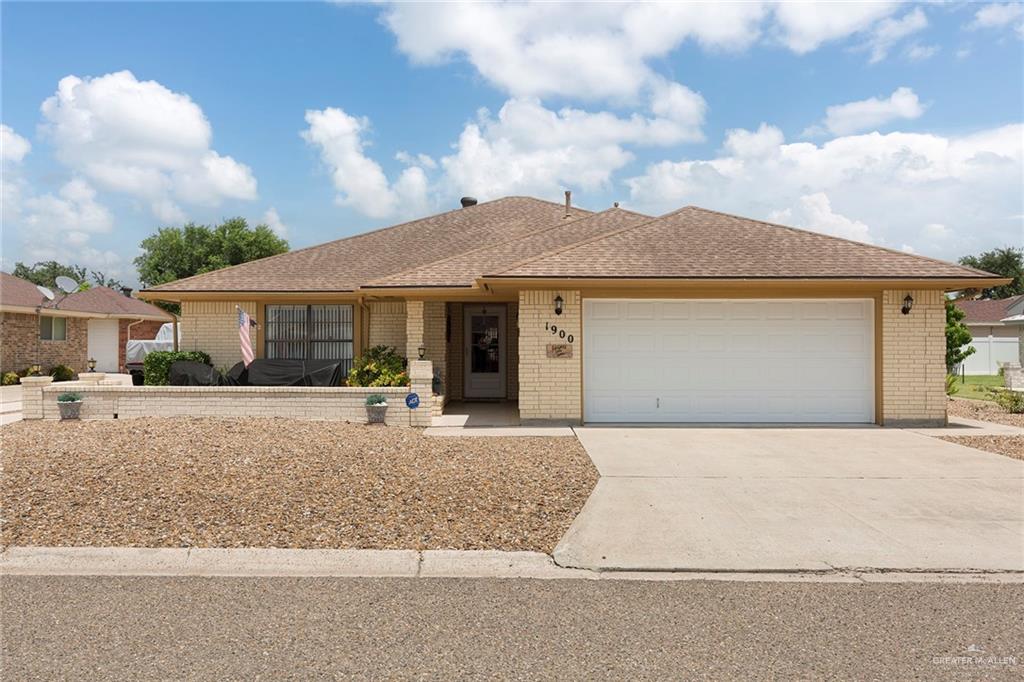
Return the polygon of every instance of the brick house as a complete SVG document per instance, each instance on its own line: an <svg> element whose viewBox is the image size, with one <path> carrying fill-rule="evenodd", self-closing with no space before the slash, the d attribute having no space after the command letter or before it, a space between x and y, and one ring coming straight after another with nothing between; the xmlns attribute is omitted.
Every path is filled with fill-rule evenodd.
<svg viewBox="0 0 1024 682"><path fill-rule="evenodd" d="M461 209L169 283L139 293L143 298L181 303L182 348L206 350L216 365L229 366L240 360L236 305L259 323L250 333L258 357L336 359L346 363L370 345L392 345L408 358L429 360L445 400L509 401L523 422L859 422L891 425L946 422L944 292L1005 281L990 273L852 241L694 207L653 218L616 207L596 213L571 206L567 192L565 206L527 197L509 197L479 204L467 197Z"/></svg>
<svg viewBox="0 0 1024 682"><path fill-rule="evenodd" d="M32 283L5 273L0 273L0 371L21 372L33 364L40 364L44 372L57 365L63 364L78 372L86 371L89 358L96 359L98 371L123 372L125 361L125 344L128 339L153 339L161 325L172 320L171 316L155 306L106 287L98 287L49 300Z"/></svg>

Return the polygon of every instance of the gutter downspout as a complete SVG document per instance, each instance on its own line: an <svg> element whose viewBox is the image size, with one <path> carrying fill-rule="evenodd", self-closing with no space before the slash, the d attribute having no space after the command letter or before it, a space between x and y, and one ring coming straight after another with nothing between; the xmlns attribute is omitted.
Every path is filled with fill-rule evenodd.
<svg viewBox="0 0 1024 682"><path fill-rule="evenodd" d="M178 316L171 313L172 317L173 350L176 352L179 350L179 323Z"/></svg>

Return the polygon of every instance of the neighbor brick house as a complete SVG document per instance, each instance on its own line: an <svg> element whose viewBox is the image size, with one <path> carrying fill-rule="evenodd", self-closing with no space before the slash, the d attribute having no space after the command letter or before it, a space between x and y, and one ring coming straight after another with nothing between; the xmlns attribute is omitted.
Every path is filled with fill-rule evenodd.
<svg viewBox="0 0 1024 682"><path fill-rule="evenodd" d="M106 287L95 287L68 295L58 293L53 300L47 299L34 284L7 273L0 273L0 370L21 372L33 364L39 364L45 372L54 366L63 364L78 372L86 371L89 358L96 359L98 372L122 372L125 364L125 344L128 339L152 339L161 325L172 320L171 316L155 306Z"/></svg>
<svg viewBox="0 0 1024 682"><path fill-rule="evenodd" d="M467 199L461 209L154 287L139 294L147 299L181 302L182 348L206 350L217 365L228 366L240 360L236 306L245 309L259 324L250 334L258 357L337 359L347 363L369 345L390 344L408 358L430 360L445 400L515 400L523 422L856 422L897 424L946 422L944 292L991 285L1000 278L972 268L690 206L656 218L617 208L596 212L565 206L527 197L509 197L479 204Z"/></svg>

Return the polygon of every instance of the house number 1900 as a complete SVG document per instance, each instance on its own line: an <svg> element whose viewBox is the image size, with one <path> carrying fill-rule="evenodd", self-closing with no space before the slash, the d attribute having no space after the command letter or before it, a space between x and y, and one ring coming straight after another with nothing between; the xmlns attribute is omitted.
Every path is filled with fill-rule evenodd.
<svg viewBox="0 0 1024 682"><path fill-rule="evenodd" d="M571 334L567 334L565 330L558 327L557 325L546 322L545 325L545 330L550 331L551 334L570 343L574 343L574 336Z"/></svg>

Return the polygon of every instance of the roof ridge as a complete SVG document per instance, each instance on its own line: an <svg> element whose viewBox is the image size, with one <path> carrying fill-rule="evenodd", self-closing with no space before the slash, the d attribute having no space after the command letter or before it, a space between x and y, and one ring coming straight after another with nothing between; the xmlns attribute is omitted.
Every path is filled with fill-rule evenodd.
<svg viewBox="0 0 1024 682"><path fill-rule="evenodd" d="M500 276L504 273L535 261L561 253L634 229L638 228L679 212L688 207L684 207L661 216L653 217L648 216L624 209L618 209L651 219L634 225L620 228L584 240L560 247L506 266L499 272L484 276Z"/></svg>
<svg viewBox="0 0 1024 682"><path fill-rule="evenodd" d="M467 207L459 207L440 213L416 218L395 224L321 243L247 262L233 265L175 280L144 289L144 291L157 291L159 287L165 284L187 282L214 272L221 273L255 263L264 263L271 260L324 247L359 238L394 230L420 221L445 216L450 214L473 209L512 199L526 199L555 206L561 206L558 203L523 195L511 195L490 200ZM584 211L588 209L578 209Z"/></svg>
<svg viewBox="0 0 1024 682"><path fill-rule="evenodd" d="M374 283L411 273L459 258L512 243L568 225L574 224L578 222L603 215L612 211L620 211L645 217L641 214L617 207L612 207L599 211L591 211L586 214L558 224L545 226L511 239L462 252L431 262L374 279L358 288L371 287Z"/></svg>
<svg viewBox="0 0 1024 682"><path fill-rule="evenodd" d="M951 262L915 253L909 253L891 248L868 243L802 228L790 226L754 218L750 218L712 209L705 208L694 205L689 205L684 208L725 216L739 220L753 222L768 226L805 234L814 235L841 242L884 251L891 253L949 266L950 265L982 275L999 277L993 273Z"/></svg>

